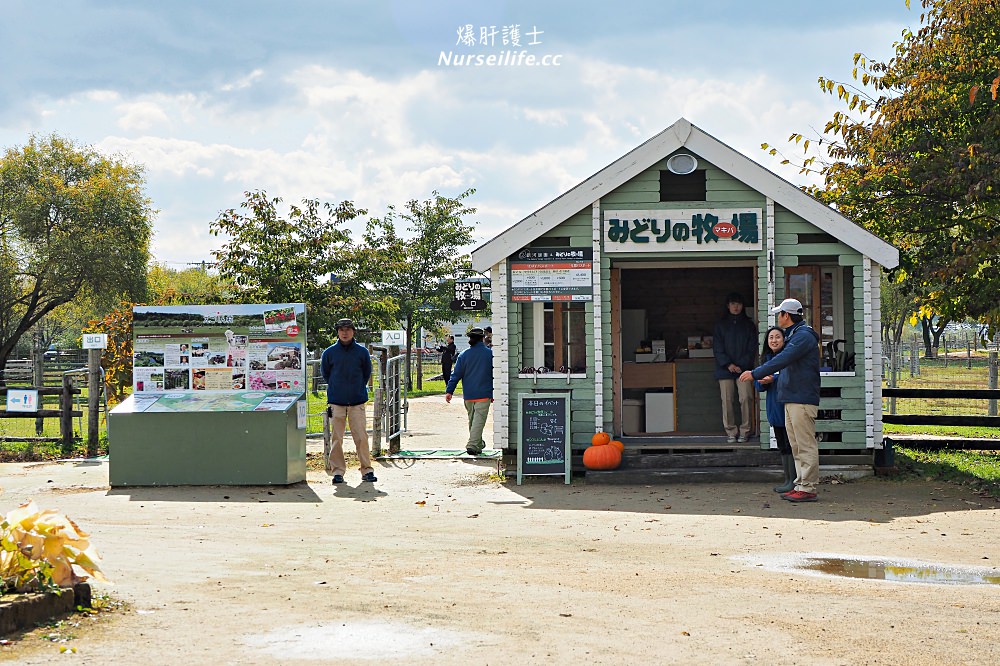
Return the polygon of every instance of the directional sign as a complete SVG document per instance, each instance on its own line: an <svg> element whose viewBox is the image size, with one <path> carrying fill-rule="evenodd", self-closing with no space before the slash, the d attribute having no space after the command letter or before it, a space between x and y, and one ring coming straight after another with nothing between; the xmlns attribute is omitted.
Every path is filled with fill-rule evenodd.
<svg viewBox="0 0 1000 666"><path fill-rule="evenodd" d="M464 310L483 310L487 309L487 302L483 299L482 292L482 283L478 281L455 281L455 299L451 302L450 307L453 311Z"/></svg>
<svg viewBox="0 0 1000 666"><path fill-rule="evenodd" d="M107 335L103 333L83 333L82 338L82 348L87 349L105 349L107 345Z"/></svg>
<svg viewBox="0 0 1000 666"><path fill-rule="evenodd" d="M405 346L405 330L389 330L385 331L382 331L382 344L386 346Z"/></svg>

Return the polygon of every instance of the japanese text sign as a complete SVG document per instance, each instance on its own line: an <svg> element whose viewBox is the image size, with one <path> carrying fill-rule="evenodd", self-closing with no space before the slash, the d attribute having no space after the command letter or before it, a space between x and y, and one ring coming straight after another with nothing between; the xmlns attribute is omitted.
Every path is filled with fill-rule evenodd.
<svg viewBox="0 0 1000 666"><path fill-rule="evenodd" d="M762 249L760 229L761 209L673 209L651 210L604 210L604 248L607 253L741 251L757 251Z"/></svg>

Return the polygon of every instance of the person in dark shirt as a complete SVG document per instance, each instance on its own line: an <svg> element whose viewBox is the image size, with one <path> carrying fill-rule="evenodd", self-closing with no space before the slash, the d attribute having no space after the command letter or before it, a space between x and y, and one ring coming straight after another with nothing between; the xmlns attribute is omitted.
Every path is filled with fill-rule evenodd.
<svg viewBox="0 0 1000 666"><path fill-rule="evenodd" d="M446 341L446 345L439 345L437 349L441 354L442 377L446 382L450 379L452 367L457 354L457 350L453 335L448 335Z"/></svg>
<svg viewBox="0 0 1000 666"><path fill-rule="evenodd" d="M753 367L756 354L757 336L757 325L746 315L743 297L734 291L727 296L725 313L715 326L712 346L716 363L715 376L719 382L722 405L722 419L728 443L746 442L750 434L754 404L753 385L736 382L742 372ZM738 397L739 407L739 422L735 405Z"/></svg>

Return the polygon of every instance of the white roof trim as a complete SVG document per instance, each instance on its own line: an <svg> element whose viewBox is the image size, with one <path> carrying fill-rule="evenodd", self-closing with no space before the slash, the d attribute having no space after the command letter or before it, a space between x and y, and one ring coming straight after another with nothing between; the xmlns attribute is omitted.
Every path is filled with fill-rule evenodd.
<svg viewBox="0 0 1000 666"><path fill-rule="evenodd" d="M483 272L647 169L680 147L685 147L807 221L816 225L885 268L893 268L899 264L899 253L896 248L852 222L834 209L822 203L762 166L681 118L672 125L589 178L509 228L472 252L473 269Z"/></svg>

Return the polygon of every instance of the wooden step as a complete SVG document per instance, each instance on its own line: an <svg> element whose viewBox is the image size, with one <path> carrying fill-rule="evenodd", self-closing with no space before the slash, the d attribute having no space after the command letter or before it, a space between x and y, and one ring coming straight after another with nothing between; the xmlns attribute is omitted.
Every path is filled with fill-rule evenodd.
<svg viewBox="0 0 1000 666"><path fill-rule="evenodd" d="M587 471L585 481L588 484L623 485L658 485L694 483L728 483L732 482L769 484L779 483L784 479L781 468L751 467L692 467L690 468L656 469L637 469L623 468L607 471Z"/></svg>

